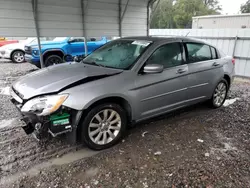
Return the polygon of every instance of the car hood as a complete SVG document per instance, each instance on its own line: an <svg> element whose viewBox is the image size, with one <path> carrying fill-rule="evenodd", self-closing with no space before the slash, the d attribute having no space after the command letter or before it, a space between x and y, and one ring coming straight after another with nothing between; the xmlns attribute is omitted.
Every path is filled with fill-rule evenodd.
<svg viewBox="0 0 250 188"><path fill-rule="evenodd" d="M113 69L95 66L83 64L84 63L66 63L57 65L39 70L25 76L16 81L13 85L13 89L17 92L22 99L26 100L36 96L52 93L56 93L75 86L106 77L121 73L123 71L119 70Z"/></svg>
<svg viewBox="0 0 250 188"><path fill-rule="evenodd" d="M2 47L1 48L5 49L9 49L13 50L16 49L20 49L24 50L24 44L20 43L14 43L5 45Z"/></svg>

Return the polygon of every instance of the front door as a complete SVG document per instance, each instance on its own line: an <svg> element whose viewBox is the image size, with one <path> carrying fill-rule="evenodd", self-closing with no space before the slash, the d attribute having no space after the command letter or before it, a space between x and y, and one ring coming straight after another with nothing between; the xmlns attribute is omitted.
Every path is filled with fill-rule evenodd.
<svg viewBox="0 0 250 188"><path fill-rule="evenodd" d="M206 44L198 43L186 43L187 57L189 73L188 80L189 80L188 91L187 93L190 103L195 103L201 100L207 99L211 97L213 92L214 88L223 75L223 64L219 58L217 54L216 49Z"/></svg>
<svg viewBox="0 0 250 188"><path fill-rule="evenodd" d="M85 55L84 39L83 37L71 37L70 39L71 43L70 41L68 48L69 52L72 56Z"/></svg>
<svg viewBox="0 0 250 188"><path fill-rule="evenodd" d="M183 63L183 50L181 43L175 42L177 43L171 43L165 44L157 49L151 56L147 61L144 66L148 64L160 64L164 66L164 70L162 73L152 74L147 74L142 73L138 75L138 79L136 81L136 87L139 88L138 95L141 101L138 101L140 113L140 119L144 119L153 116L161 114L170 110L176 109L183 106L185 102L186 98L186 93L188 81L187 82L188 66Z"/></svg>

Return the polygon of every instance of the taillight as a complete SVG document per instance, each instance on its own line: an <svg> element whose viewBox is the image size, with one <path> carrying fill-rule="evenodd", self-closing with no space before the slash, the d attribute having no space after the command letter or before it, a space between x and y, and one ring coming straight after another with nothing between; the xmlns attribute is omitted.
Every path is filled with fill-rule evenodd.
<svg viewBox="0 0 250 188"><path fill-rule="evenodd" d="M235 59L233 57L232 62L232 64L235 65Z"/></svg>

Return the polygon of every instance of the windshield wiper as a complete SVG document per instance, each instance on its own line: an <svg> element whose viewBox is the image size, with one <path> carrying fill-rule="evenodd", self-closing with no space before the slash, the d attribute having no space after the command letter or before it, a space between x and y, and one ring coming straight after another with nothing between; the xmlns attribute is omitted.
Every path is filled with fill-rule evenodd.
<svg viewBox="0 0 250 188"><path fill-rule="evenodd" d="M97 66L102 67L107 67L105 65L99 64L94 61L90 62L86 61L83 61L83 63Z"/></svg>

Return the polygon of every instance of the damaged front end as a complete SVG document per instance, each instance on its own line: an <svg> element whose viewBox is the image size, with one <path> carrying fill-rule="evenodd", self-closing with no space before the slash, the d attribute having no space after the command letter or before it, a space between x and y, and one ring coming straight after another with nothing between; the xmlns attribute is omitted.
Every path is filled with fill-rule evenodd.
<svg viewBox="0 0 250 188"><path fill-rule="evenodd" d="M79 122L81 116L81 112L69 108L62 105L62 103L67 99L67 94L61 95L52 95L37 97L28 101L23 101L17 92L13 88L11 92L12 97L11 101L17 108L20 113L20 120L26 124L22 127L26 134L32 134L37 140L41 140L44 137L50 133L54 137L66 133L70 133L75 134L76 127ZM72 138L76 141L76 135Z"/></svg>
<svg viewBox="0 0 250 188"><path fill-rule="evenodd" d="M23 128L27 134L34 134L37 139L41 139L43 133L49 133L54 137L64 133L72 133L69 135L76 135L76 129L81 117L82 111L80 110L75 110L71 105L64 105L70 98L68 90L77 86L82 85L122 73L121 70L112 69L80 63L78 64L62 64L34 72L23 77L16 81L13 85L10 92L12 97L12 102L20 112L22 121L26 124ZM78 99L73 99L74 104ZM70 136L73 140L75 136ZM81 109L85 109L83 105ZM72 101L69 101L70 104Z"/></svg>

